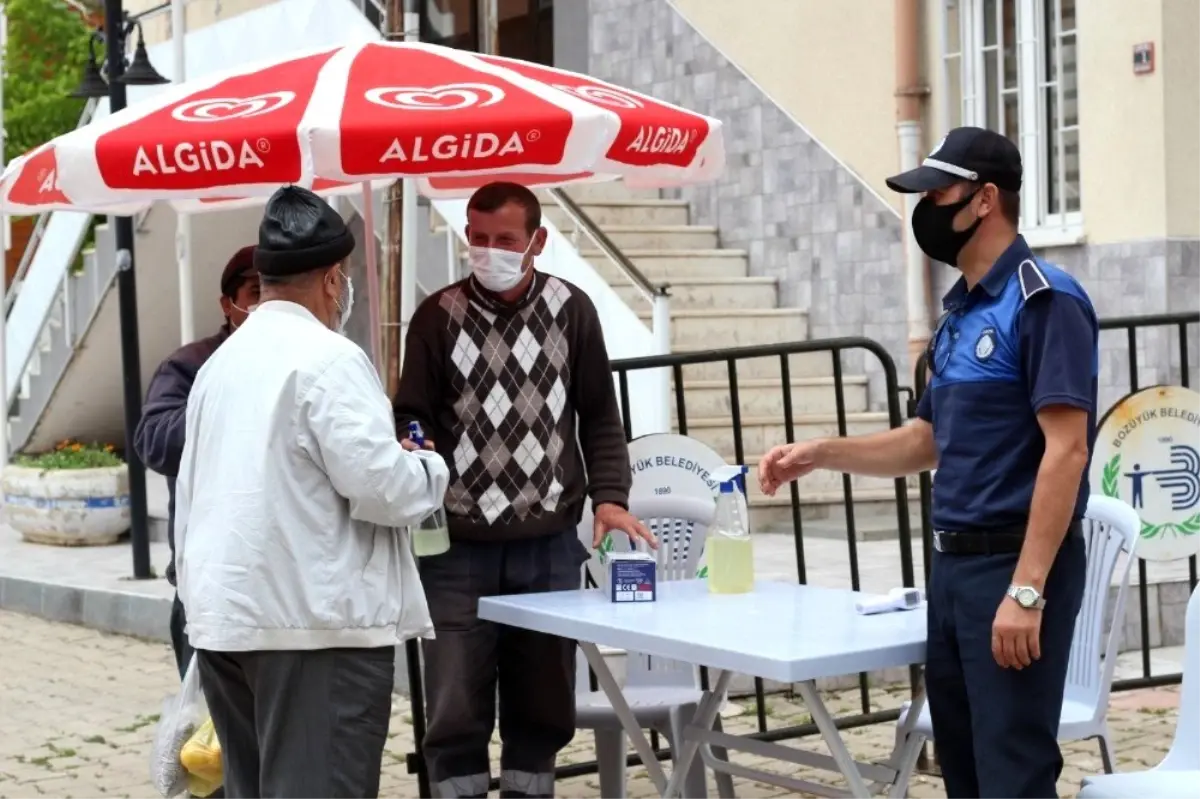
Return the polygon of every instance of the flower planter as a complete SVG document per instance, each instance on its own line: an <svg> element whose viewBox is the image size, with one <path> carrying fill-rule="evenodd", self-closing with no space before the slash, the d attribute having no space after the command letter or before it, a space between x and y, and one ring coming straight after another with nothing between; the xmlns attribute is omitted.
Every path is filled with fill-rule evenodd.
<svg viewBox="0 0 1200 799"><path fill-rule="evenodd" d="M80 469L47 469L10 465L4 468L2 483L7 521L26 541L64 546L104 545L113 543L130 528L130 516L127 466L122 465Z"/></svg>

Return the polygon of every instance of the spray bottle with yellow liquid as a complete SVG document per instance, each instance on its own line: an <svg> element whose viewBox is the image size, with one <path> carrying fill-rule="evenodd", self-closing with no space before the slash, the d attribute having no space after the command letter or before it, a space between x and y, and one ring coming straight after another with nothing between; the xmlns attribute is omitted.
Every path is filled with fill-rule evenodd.
<svg viewBox="0 0 1200 799"><path fill-rule="evenodd" d="M710 592L724 594L746 593L754 589L754 558L749 528L748 511L744 491L744 481L748 468L738 465L715 470L712 476L720 482L714 519L708 531L705 547L705 557L708 570L708 584Z"/></svg>

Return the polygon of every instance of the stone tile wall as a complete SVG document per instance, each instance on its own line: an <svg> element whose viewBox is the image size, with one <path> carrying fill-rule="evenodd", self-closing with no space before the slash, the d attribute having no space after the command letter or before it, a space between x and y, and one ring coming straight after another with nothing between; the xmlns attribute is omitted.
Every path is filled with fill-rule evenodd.
<svg viewBox="0 0 1200 799"><path fill-rule="evenodd" d="M860 335L880 341L897 361L901 384L907 384L906 311L901 218L701 35L665 0L590 0L589 72L593 75L720 118L724 123L729 167L718 182L666 193L690 201L694 223L718 227L721 246L749 251L751 274L780 278L782 305L809 309L812 337ZM1101 317L1200 309L1200 240L1160 240L1052 249L1041 254L1077 275L1091 294ZM1180 381L1178 331L1141 330L1138 340L1139 385ZM1128 350L1123 333L1103 334L1101 403L1105 408L1128 391ZM880 370L860 356L846 356L846 369L870 374L872 406L881 407L885 398ZM1188 329L1192 385L1200 385L1198 330ZM939 297L957 277L956 271L934 264L935 297Z"/></svg>
<svg viewBox="0 0 1200 799"><path fill-rule="evenodd" d="M718 226L722 246L749 251L752 274L781 279L781 305L809 309L812 336L865 335L884 344L901 365L906 357L905 296L900 218L708 42L664 0L591 0L589 70L593 75L717 117L725 123L728 169L719 182L667 193L690 201L694 224ZM881 371L866 367L872 378L872 398L883 398ZM865 357L858 353L845 355L845 368L862 373Z"/></svg>

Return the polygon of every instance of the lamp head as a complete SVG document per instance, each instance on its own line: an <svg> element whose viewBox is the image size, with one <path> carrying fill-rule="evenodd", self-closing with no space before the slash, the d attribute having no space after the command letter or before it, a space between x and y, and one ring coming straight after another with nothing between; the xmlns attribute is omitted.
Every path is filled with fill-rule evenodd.
<svg viewBox="0 0 1200 799"><path fill-rule="evenodd" d="M83 77L79 85L72 93L72 97L88 99L107 97L109 92L108 84L103 77L99 66L93 54L85 66Z"/></svg>
<svg viewBox="0 0 1200 799"><path fill-rule="evenodd" d="M132 63L126 69L120 79L122 83L129 85L156 85L170 83L168 79L162 76L150 63L144 42L140 22L137 26L138 39Z"/></svg>

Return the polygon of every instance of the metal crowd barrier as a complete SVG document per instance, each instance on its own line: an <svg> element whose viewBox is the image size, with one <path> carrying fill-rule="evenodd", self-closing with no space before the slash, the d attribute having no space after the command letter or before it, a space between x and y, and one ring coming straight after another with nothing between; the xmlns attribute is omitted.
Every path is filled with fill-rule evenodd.
<svg viewBox="0 0 1200 799"><path fill-rule="evenodd" d="M733 435L735 462L742 463L747 455L743 440L742 415L739 399L739 365L751 360L778 359L779 368L778 384L782 393L785 442L796 441L790 356L824 353L830 357L838 436L847 435L847 405L842 354L858 350L875 357L881 367L885 383L888 426L895 428L906 422L901 399L895 362L881 344L861 336L679 353L615 361L611 366L618 379L619 399L627 437L631 437L629 373L647 369L670 369L673 377L676 426L680 434L687 435L689 415L684 387L684 367L724 363L730 402L730 425ZM430 796L420 749L425 727L420 658L416 641L406 643L415 742L415 751L407 757L407 771L418 775L421 796ZM915 586L907 480L897 478L895 482L896 520L900 557L900 580L904 586ZM757 731L748 737L766 741L779 741L819 734L814 723L769 729L762 679L755 679ZM851 589L861 589L854 497L855 489L849 476L842 476L842 497L845 514ZM871 687L866 673L859 675L861 713L837 719L839 728L851 728L897 720L900 708L871 711ZM790 506L798 580L807 583L807 563L802 519L801 484L790 484ZM596 761L557 767L556 778L561 779L597 773ZM909 675L914 692L920 688L921 670L914 666ZM660 747L656 733L650 743L661 760L669 756L669 750ZM631 767L642 764L637 754L626 758ZM707 672L702 669L701 677L707 686Z"/></svg>

